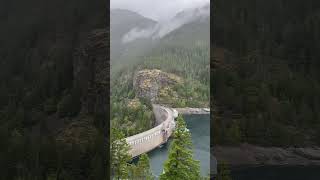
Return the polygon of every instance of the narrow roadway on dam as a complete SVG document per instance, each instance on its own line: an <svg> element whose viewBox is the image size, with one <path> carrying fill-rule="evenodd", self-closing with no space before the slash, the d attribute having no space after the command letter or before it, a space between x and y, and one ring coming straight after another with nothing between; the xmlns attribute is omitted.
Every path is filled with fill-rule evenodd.
<svg viewBox="0 0 320 180"><path fill-rule="evenodd" d="M174 120L178 115L177 111L171 108L166 107L159 105L153 104L153 110L156 120L156 126L153 128L146 131L126 138L127 143L129 144L130 148L129 155L130 153L132 157L136 157L144 153L146 153L158 147L167 142L169 138L172 134L175 127L175 122Z"/></svg>

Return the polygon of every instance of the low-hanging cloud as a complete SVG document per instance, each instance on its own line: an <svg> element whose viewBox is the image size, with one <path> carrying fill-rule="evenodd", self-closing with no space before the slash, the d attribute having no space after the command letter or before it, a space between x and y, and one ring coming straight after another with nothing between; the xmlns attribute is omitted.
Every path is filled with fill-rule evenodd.
<svg viewBox="0 0 320 180"><path fill-rule="evenodd" d="M161 38L173 31L190 22L196 20L200 20L204 18L209 16L210 12L210 9L209 4L205 5L206 6L195 8L191 8L187 9L180 13L179 13L174 17L170 19L160 22L159 21L156 25L145 28L140 28L136 27L132 29L122 37L122 43L128 43L137 39L148 38L152 38L153 40Z"/></svg>
<svg viewBox="0 0 320 180"><path fill-rule="evenodd" d="M153 35L157 30L158 29L154 26L155 27L144 28L146 29L140 29L136 27L132 29L127 33L123 36L122 41L122 43L128 43L137 39L142 38L148 38L152 36L153 36Z"/></svg>
<svg viewBox="0 0 320 180"><path fill-rule="evenodd" d="M110 5L111 9L125 9L136 12L148 18L150 18L159 22L165 21L172 18L177 13L186 9L198 7L201 7L210 2L210 0L111 0Z"/></svg>

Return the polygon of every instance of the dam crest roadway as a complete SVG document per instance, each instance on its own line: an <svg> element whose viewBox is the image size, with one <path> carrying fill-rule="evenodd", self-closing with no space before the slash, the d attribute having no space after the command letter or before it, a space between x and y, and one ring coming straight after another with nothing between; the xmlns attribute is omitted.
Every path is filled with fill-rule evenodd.
<svg viewBox="0 0 320 180"><path fill-rule="evenodd" d="M152 106L156 121L156 126L148 130L138 134L125 138L130 147L129 153L133 158L138 156L144 153L146 153L158 147L167 142L169 138L172 134L175 128L175 118L177 118L179 114L183 114L187 115L192 114L210 114L210 108L169 108L162 105L154 104Z"/></svg>
<svg viewBox="0 0 320 180"><path fill-rule="evenodd" d="M129 153L132 157L136 157L144 153L146 153L158 147L167 142L169 138L172 134L174 130L175 126L175 122L174 120L177 116L178 118L178 113L175 109L169 108L159 105L153 104L153 111L155 115L157 125L153 128L146 131L126 138L126 140L130 147Z"/></svg>

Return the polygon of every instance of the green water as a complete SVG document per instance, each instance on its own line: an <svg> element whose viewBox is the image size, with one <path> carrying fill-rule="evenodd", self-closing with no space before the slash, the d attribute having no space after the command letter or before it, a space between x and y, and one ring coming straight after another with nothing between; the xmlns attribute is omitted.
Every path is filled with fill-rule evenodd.
<svg viewBox="0 0 320 180"><path fill-rule="evenodd" d="M201 174L204 176L208 175L210 170L210 119L209 115L187 115L189 116L184 116L187 126L191 133L194 150L194 158L200 161ZM158 176L162 173L163 169L163 165L167 157L169 148L171 141L170 141L162 147L154 150L148 153L150 160L151 169L154 175Z"/></svg>

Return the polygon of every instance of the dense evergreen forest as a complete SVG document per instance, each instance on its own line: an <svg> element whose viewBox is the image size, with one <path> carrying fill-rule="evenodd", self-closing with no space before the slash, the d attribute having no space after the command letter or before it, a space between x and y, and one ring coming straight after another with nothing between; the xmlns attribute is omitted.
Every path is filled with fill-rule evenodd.
<svg viewBox="0 0 320 180"><path fill-rule="evenodd" d="M148 156L145 154L141 155L137 163L130 163L132 158L129 154L129 146L124 138L150 129L156 125L154 114L152 111L152 103L161 104L170 107L209 107L209 41L203 37L207 38L209 33L206 28L210 22L206 21L207 26L197 26L207 32L199 37L191 36L190 30L194 30L193 26L179 29L160 40L156 40L150 47L146 48L139 47L139 42L130 46L123 54L117 58L110 60L117 66L111 66L111 77L110 81L111 85L111 146L110 154L111 164L111 177L114 179L145 179L150 180L155 178L151 173ZM171 147L168 160L164 165L164 173L158 178L167 180L174 179L209 179L205 177L200 177L200 167L199 162L193 159L191 137L189 131L186 131L186 126L182 117L179 117L178 124L175 132L173 145ZM143 72L149 72L138 77L146 80L144 85L159 78L158 84L151 84L154 86L159 87L157 97L154 101L150 98L141 96L144 93L148 94L148 89L141 94L139 90L141 89L137 82L137 74L143 71ZM160 82L169 81L170 77L178 82L162 87ZM121 15L113 17L114 21L117 20L115 24L121 24ZM144 49L144 51L136 52L130 51L132 47ZM138 24L144 21L149 22L145 19L137 16ZM131 14L131 19L134 19L134 13L126 12L124 14ZM118 36L119 31L114 31L114 36ZM116 42L111 41L111 47L114 42L117 48ZM124 22L125 25L133 22ZM122 38L113 38L118 41ZM120 50L114 47L115 51ZM182 33L185 29L187 33ZM113 35L111 32L111 40Z"/></svg>
<svg viewBox="0 0 320 180"><path fill-rule="evenodd" d="M35 0L24 1L12 0L0 0L0 120L0 179L6 180L15 179L62 179L66 180L79 179L104 179L107 175L105 138L107 133L107 107L107 92L100 91L104 85L101 79L108 79L108 70L100 78L94 73L103 72L97 70L97 63L100 69L106 67L107 57L107 19L106 12L107 4L103 1L53 0L49 1Z"/></svg>
<svg viewBox="0 0 320 180"><path fill-rule="evenodd" d="M145 59L139 68L144 69L159 69L163 71L175 74L183 79L183 83L179 83L175 85L172 89L165 91L160 95L159 99L159 103L166 104L171 107L209 107L209 48L208 46L203 46L199 47L195 46L189 48L178 46L167 46L165 47L161 47L153 51L152 55L148 55L143 59Z"/></svg>
<svg viewBox="0 0 320 180"><path fill-rule="evenodd" d="M172 73L183 78L183 83L174 85L173 87L160 91L159 98L156 103L164 104L171 107L209 107L209 48L199 47L194 47L189 49L176 46L172 47L169 46L161 48L155 49L148 53L142 56L140 61L134 65L127 67L125 67L116 75L117 79L111 79L111 115L112 127L120 127L125 135L133 135L149 129L154 126L152 107L149 99L137 98L133 85L133 78L135 73L140 70L147 69L158 69L165 72Z"/></svg>
<svg viewBox="0 0 320 180"><path fill-rule="evenodd" d="M210 178L205 176L201 176L200 171L200 162L194 159L193 151L193 147L191 138L191 134L186 127L186 123L181 115L178 115L176 123L177 121L176 127L173 133L173 139L169 150L168 157L164 164L163 173L157 178L155 178L151 171L149 159L147 154L143 154L138 157L138 162L133 162L129 153L130 146L126 142L124 134L118 129L112 127L111 132L111 141L110 145L111 149L110 153L111 161L111 179L139 179L152 180L156 179L165 180L182 180L186 179L195 180L207 180Z"/></svg>
<svg viewBox="0 0 320 180"><path fill-rule="evenodd" d="M179 83L160 89L157 99L154 103L162 104L171 107L209 107L209 87L210 59L209 42L208 38L209 34L209 17L203 20L191 22L177 29L160 39L154 40L152 44L143 51L132 53L128 55L124 53L119 59L111 59L111 62L122 62L120 65L112 66L110 71L112 72L111 79L111 126L117 128L121 129L125 136L130 136L149 129L155 125L150 99L139 97L134 86L134 78L137 72L147 69L151 70L156 69L166 73L170 73L181 78L183 82ZM133 16L129 18L138 20L130 22L124 21L125 25L135 22L138 24L147 20L140 17L140 15L134 18L135 13L129 13ZM114 15L113 19L116 23L122 25L123 15ZM140 45L138 40L129 46L126 51L130 51L132 47L138 48ZM113 32L118 37L113 39L120 41L118 31ZM113 34L110 34L112 39Z"/></svg>
<svg viewBox="0 0 320 180"><path fill-rule="evenodd" d="M316 0L301 1L285 0L271 0L267 1L245 0L241 1L235 0L215 0L213 14L212 63L211 85L213 93L214 114L215 120L212 124L214 131L214 144L237 144L245 142L266 146L307 146L320 145L320 60L320 28L320 2Z"/></svg>

